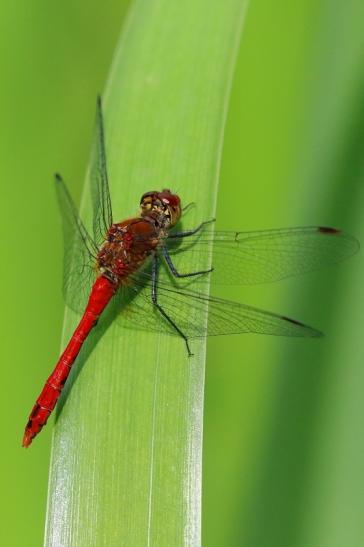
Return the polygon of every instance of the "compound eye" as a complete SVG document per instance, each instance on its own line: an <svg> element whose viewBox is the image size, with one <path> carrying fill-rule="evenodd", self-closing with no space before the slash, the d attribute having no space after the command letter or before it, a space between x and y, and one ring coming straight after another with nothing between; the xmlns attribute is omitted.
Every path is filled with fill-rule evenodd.
<svg viewBox="0 0 364 547"><path fill-rule="evenodd" d="M143 198L141 202L141 206L146 208L147 209L151 209L152 205L152 201L151 198L146 197L148 198Z"/></svg>
<svg viewBox="0 0 364 547"><path fill-rule="evenodd" d="M143 194L141 198L140 203L141 204L146 201L148 201L152 202L154 197L156 193L155 191L150 191L152 192L147 192Z"/></svg>

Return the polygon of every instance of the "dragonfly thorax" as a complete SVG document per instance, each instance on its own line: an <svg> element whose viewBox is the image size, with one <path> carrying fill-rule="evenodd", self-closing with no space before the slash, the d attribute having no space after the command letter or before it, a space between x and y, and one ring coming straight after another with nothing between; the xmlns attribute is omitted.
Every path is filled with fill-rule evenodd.
<svg viewBox="0 0 364 547"><path fill-rule="evenodd" d="M163 234L163 230L157 230L154 225L145 218L138 217L123 222L111 225L108 231L105 242L101 247L97 257L98 266L101 273L116 283L127 277L141 266L149 255L158 245L160 238Z"/></svg>

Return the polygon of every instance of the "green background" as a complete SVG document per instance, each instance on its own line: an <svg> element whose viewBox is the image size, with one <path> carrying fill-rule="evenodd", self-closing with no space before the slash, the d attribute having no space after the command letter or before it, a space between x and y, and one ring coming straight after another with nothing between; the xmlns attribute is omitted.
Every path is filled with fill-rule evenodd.
<svg viewBox="0 0 364 547"><path fill-rule="evenodd" d="M360 254L347 263L316 274L264 287L227 290L219 294L296 317L325 331L324 340L293 340L253 336L229 337L209 340L207 360L203 498L203 544L208 546L285 547L337 547L362 545L364 497L364 434L362 429L364 374L362 331L364 320L364 292L361 286L364 260ZM61 293L62 244L52 180L54 170L62 172L77 201L81 192L89 152L96 94L102 90L128 2L63 2L59 7L40 0L0 5L1 107L0 155L2 290L1 337L1 412L2 420L0 545L34 547L42 544L52 421L29 451L20 449L23 428L36 395L58 356L63 312ZM364 55L364 6L360 0L308 0L299 2L252 0L245 24L227 122L218 205L218 228L251 229L315 224L340 226L364 241Z"/></svg>

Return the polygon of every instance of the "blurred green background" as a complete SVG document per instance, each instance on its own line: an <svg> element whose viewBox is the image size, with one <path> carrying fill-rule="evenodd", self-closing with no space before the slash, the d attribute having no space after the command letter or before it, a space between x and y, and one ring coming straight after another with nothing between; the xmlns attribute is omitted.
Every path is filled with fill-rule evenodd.
<svg viewBox="0 0 364 547"><path fill-rule="evenodd" d="M364 321L363 258L360 254L351 261L322 272L268 286L225 291L223 295L298 318L326 332L324 340L293 340L254 336L228 337L209 340L206 385L203 502L203 545L255 547L360 547L364 536L364 434L363 430L364 346L362 332ZM1 343L2 360L1 409L2 422L0 546L35 547L42 545L52 421L29 451L20 449L23 427L35 397L58 356L63 310L61 293L62 241L51 176L56 169L64 175L77 201L80 197L90 146L96 93L102 90L128 2L111 0L102 3L68 0L57 6L39 0L0 4L1 111L0 152L2 283ZM252 0L245 24L227 122L218 205L218 228L251 229L315 224L340 226L364 241L364 4L358 0L308 0L292 3L287 0Z"/></svg>

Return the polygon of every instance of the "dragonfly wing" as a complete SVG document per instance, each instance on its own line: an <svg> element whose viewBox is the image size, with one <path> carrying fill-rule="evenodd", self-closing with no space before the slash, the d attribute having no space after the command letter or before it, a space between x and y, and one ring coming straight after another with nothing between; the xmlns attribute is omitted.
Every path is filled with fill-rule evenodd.
<svg viewBox="0 0 364 547"><path fill-rule="evenodd" d="M93 145L90 174L91 188L91 192L93 207L93 226L94 240L99 247L103 241L108 230L113 221L112 218L112 210L108 179L103 118L101 100L100 95L97 100L96 124L95 137Z"/></svg>
<svg viewBox="0 0 364 547"><path fill-rule="evenodd" d="M92 284L96 276L94 271L95 256L98 250L93 240L79 217L77 209L72 199L64 182L60 176L55 176L57 198L62 220L64 247L63 278L63 292L65 301L70 308L78 312L82 313L86 305Z"/></svg>
<svg viewBox="0 0 364 547"><path fill-rule="evenodd" d="M211 278L213 282L224 284L256 284L274 281L320 269L325 266L339 262L354 254L359 248L358 240L342 231L331 228L317 227L298 227L293 228L246 232L216 231L204 230L192 236L181 239L167 239L166 244L178 271L185 274L186 262L193 263L195 271L206 268L211 253L213 270ZM205 282L207 277L202 276L199 280Z"/></svg>
<svg viewBox="0 0 364 547"><path fill-rule="evenodd" d="M171 319L188 338L195 338L209 336L248 333L257 333L281 336L302 337L317 337L322 335L319 331L285 316L272 313L232 301L205 296L197 292L173 287L167 283L161 282L158 286L158 302ZM134 278L134 284L123 288L119 296L122 308L121 320L126 324L130 322L141 330L148 330L177 334L170 323L163 317L153 304L151 298L151 286L145 284L149 274L144 274L143 285L141 276Z"/></svg>

